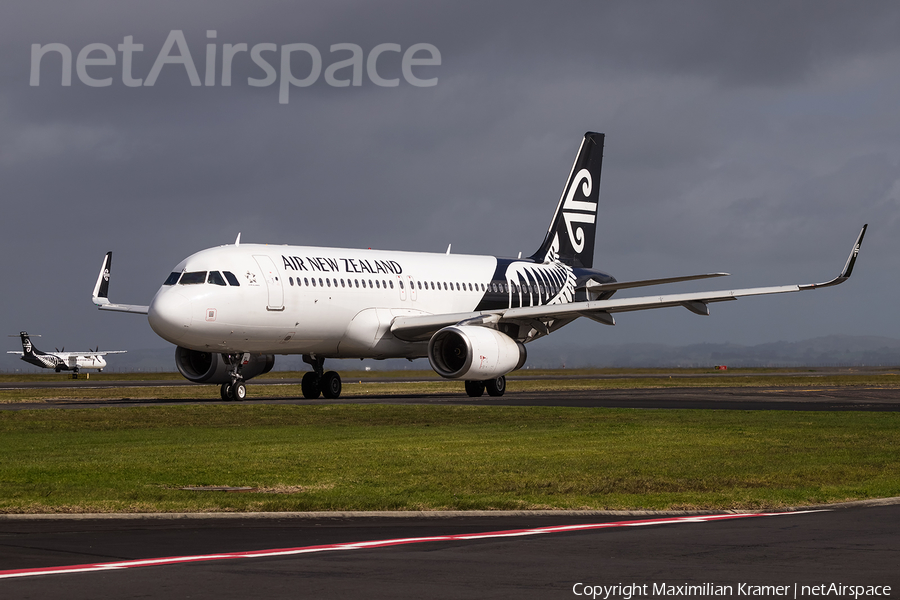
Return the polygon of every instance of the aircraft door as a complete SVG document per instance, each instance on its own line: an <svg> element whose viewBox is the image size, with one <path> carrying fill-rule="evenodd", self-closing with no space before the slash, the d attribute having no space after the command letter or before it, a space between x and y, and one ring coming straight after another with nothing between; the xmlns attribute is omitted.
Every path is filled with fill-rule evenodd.
<svg viewBox="0 0 900 600"><path fill-rule="evenodd" d="M407 281L409 288L410 299L415 302L417 299L416 282L412 276L407 276Z"/></svg>
<svg viewBox="0 0 900 600"><path fill-rule="evenodd" d="M398 275L397 280L400 296L401 301L406 301L407 297L406 284L402 276Z"/></svg>
<svg viewBox="0 0 900 600"><path fill-rule="evenodd" d="M270 257L266 255L253 255L262 272L262 275L265 280L268 292L268 299L267 310L274 311L279 311L284 310L284 293L280 277L274 263Z"/></svg>

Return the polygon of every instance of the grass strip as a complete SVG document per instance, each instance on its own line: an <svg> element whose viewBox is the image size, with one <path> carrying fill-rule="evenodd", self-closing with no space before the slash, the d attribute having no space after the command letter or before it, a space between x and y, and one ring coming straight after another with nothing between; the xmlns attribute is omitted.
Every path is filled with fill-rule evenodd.
<svg viewBox="0 0 900 600"><path fill-rule="evenodd" d="M760 509L900 495L900 413L658 410L466 406L321 405L311 406L242 404L0 412L0 512L98 512L524 509ZM250 487L246 492L188 491L183 488Z"/></svg>

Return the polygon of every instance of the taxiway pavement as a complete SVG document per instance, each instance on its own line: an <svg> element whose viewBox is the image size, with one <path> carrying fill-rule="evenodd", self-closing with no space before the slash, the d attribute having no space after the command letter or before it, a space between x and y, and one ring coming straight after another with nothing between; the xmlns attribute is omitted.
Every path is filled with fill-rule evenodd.
<svg viewBox="0 0 900 600"><path fill-rule="evenodd" d="M836 584L892 587L889 597L900 596L900 505L850 507L822 511L708 521L688 521L526 535L425 541L421 538L570 525L653 520L648 515L552 514L473 516L354 517L337 515L122 518L82 518L0 519L0 571L172 557L211 557L220 553L350 544L331 551L261 556L239 556L174 564L0 579L2 597L76 600L83 598L394 598L462 599L481 598L583 598L584 586L646 585L649 592L658 584L731 586L731 595L705 597L739 597L739 586L788 586L791 598L795 587ZM373 547L357 544L378 540L401 540L405 543Z"/></svg>

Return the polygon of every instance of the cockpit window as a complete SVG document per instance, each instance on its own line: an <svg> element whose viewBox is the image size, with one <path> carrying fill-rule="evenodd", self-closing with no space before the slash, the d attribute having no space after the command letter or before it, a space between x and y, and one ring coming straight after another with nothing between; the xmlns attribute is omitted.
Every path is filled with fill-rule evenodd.
<svg viewBox="0 0 900 600"><path fill-rule="evenodd" d="M182 273L176 272L172 272L165 281L163 285L167 286L171 286L176 284L181 274Z"/></svg>
<svg viewBox="0 0 900 600"><path fill-rule="evenodd" d="M236 277L233 273L228 271L224 271L223 273L226 279L231 286L239 286L240 284Z"/></svg>
<svg viewBox="0 0 900 600"><path fill-rule="evenodd" d="M201 284L205 283L206 279L207 271L203 271L201 272L187 272L183 274L180 280L180 285Z"/></svg>
<svg viewBox="0 0 900 600"><path fill-rule="evenodd" d="M221 274L217 271L210 271L206 282L208 283L221 286L226 286L226 283Z"/></svg>

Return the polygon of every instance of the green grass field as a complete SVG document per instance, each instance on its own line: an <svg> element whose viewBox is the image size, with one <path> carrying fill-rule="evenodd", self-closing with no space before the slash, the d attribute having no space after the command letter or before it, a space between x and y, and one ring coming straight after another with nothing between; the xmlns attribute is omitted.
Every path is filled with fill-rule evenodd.
<svg viewBox="0 0 900 600"><path fill-rule="evenodd" d="M848 412L726 411L495 407L486 406L264 405L245 404L56 410L0 411L0 513L97 512L515 509L758 509L900 495L900 413ZM247 486L254 491L237 493L181 490L197 486Z"/></svg>

